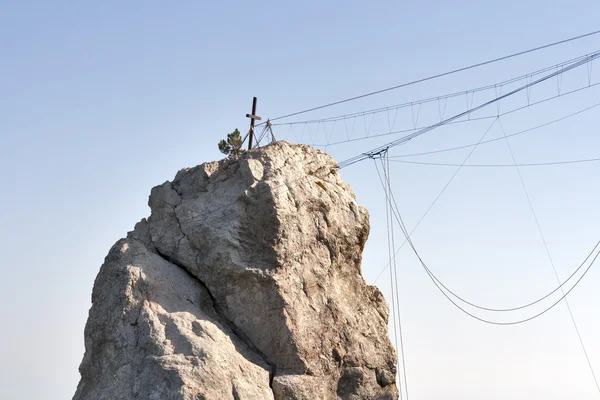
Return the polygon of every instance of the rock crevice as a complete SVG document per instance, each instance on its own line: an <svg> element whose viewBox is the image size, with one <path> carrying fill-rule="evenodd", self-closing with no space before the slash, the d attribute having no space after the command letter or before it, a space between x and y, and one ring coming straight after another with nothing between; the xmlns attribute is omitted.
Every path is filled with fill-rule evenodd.
<svg viewBox="0 0 600 400"><path fill-rule="evenodd" d="M176 261L165 255L160 253L157 249L155 249L158 255L167 261L175 265L185 272L188 275L190 279L198 283L206 292L218 317L218 321L230 328L234 335L242 342L254 353L270 366L269 383L269 387L272 387L273 379L276 373L276 365L268 361L266 357L246 336L237 326L226 318L221 311L216 298L211 293L208 287L199 279L187 270L185 266L180 264ZM186 299L191 302L194 304L192 300ZM236 389L233 393L237 393Z"/></svg>

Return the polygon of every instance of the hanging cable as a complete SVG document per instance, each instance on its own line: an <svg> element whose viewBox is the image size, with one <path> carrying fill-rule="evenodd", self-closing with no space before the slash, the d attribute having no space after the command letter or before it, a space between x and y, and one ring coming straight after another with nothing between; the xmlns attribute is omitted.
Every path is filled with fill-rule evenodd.
<svg viewBox="0 0 600 400"><path fill-rule="evenodd" d="M397 296L397 288L394 284L395 281L394 276L394 268L390 268L390 279L392 314L392 318L394 329L394 341L396 352L396 364L399 365L399 358L402 350L398 347L398 327L396 315L396 303L394 300ZM387 242L389 262L392 263L392 258L396 256L392 254L393 247L390 233L391 231L390 225L393 224L393 220L390 214L391 208L388 201L388 194L386 190L385 194L386 206L386 222ZM402 385L400 381L399 390L401 400L403 399ZM377 173L379 173L376 162L374 160ZM397 374L399 379L399 371Z"/></svg>
<svg viewBox="0 0 600 400"><path fill-rule="evenodd" d="M426 155L462 149L471 147L475 147L481 145L505 139L501 137L498 138L490 139L467 145L450 148L434 151L393 156L388 155L388 158L406 157ZM591 106L560 118L540 125L510 134L507 134L506 137L512 137L551 125L588 111L600 106L600 102ZM411 235L418 227L455 177L457 173L456 171L448 183L444 187L433 202L428 208L424 215L420 218L418 222L410 233ZM375 284L390 264L388 262L380 271L373 282ZM406 242L405 240L395 252L398 253ZM493 127L496 121L492 122ZM490 127L487 129L491 129L491 125Z"/></svg>
<svg viewBox="0 0 600 400"><path fill-rule="evenodd" d="M497 138L491 139L483 141L480 143L476 143L432 151L408 154L404 154L395 156L388 156L391 158L400 158L418 156L442 153L443 152L453 151L498 141L504 139L502 136ZM588 111L600 106L600 103L597 103L591 106L577 111L568 115L531 128L530 128L510 134L507 134L506 137L512 137L548 126L570 118Z"/></svg>
<svg viewBox="0 0 600 400"><path fill-rule="evenodd" d="M532 163L516 164L467 164L462 167L505 167L514 168L515 166L520 167L552 166L557 165L562 165L583 163L596 162L600 161L600 158L592 158L588 159L583 159L560 161ZM451 167L456 167L461 165L459 164L444 163L422 162L415 161L397 160L389 160L392 162L416 165L436 166Z"/></svg>
<svg viewBox="0 0 600 400"><path fill-rule="evenodd" d="M427 77L387 88L341 100L315 107L292 113L271 119L271 121L279 120L293 116L302 114L337 105L386 92L404 87L413 85L457 73L512 58L551 47L577 40L594 35L599 34L600 30L573 37L515 53L479 63Z"/></svg>
<svg viewBox="0 0 600 400"><path fill-rule="evenodd" d="M457 175L461 168L460 166L453 174L445 185L439 193L413 228L408 236L409 238L419 226L452 182ZM488 127L484 132L480 138L480 143L496 123L497 117ZM389 268L389 262L380 272L373 283L374 285L388 266ZM476 147L476 145L464 159L464 163L466 163L474 151ZM397 254L407 242L408 239L405 239L400 246L395 252Z"/></svg>
<svg viewBox="0 0 600 400"><path fill-rule="evenodd" d="M439 285L450 293L458 300L468 305L481 310L493 312L506 312L515 311L530 307L541 302L563 288L583 267L600 244L600 240L576 270L561 284L559 281L559 286L550 292L534 301L528 303L517 307L507 308L494 308L477 305L473 302L466 300L452 291L438 279L428 267L423 263L424 267L430 275ZM406 232L406 239L396 251L396 255L407 241L412 247L410 237L444 192L471 156L479 144L482 143L484 138L499 119L498 117L482 135L478 142L464 159L450 179L418 222L410 233ZM381 275L380 273L373 284L374 284ZM389 263L382 271L382 272L388 267ZM393 191L391 195L393 200Z"/></svg>
<svg viewBox="0 0 600 400"><path fill-rule="evenodd" d="M404 244L408 242L430 278L433 280L436 286L447 297L451 300L451 302L467 314L476 318L482 321L495 324L506 325L526 322L530 319L508 323L498 323L477 317L465 310L453 301L449 297L443 289L447 290L451 294L457 299L466 304L482 310L499 312L502 311L515 311L529 307L542 301L563 287L566 282L564 282L557 288L550 293L535 301L522 306L506 309L497 309L480 306L472 302L465 300L445 286L431 271L424 262L415 247L410 236L414 231L426 215L455 177L474 151L476 147L474 147L464 160L462 165L460 166L440 193L436 198L425 214L413 229L413 231L409 233L405 227L398 208L391 188L386 189L386 193L391 193L388 196L394 204L396 212L393 213L405 235L405 240L396 252L397 253ZM578 272L600 244L599 241L580 267L569 277L568 281ZM480 138L479 143L483 140L496 121L488 128ZM589 269L589 266L582 276L586 274ZM575 285L582 279L580 278ZM535 318L543 313L533 317ZM391 186L391 182L388 184Z"/></svg>
<svg viewBox="0 0 600 400"><path fill-rule="evenodd" d="M472 94L473 95L478 92L491 90L500 87L509 85L521 81L525 81L529 82L533 77L545 73L586 58L600 50L598 50L567 60L542 69L499 82L462 91L433 96L428 98L397 104L351 113L324 118L276 123L275 125L293 125L332 122L368 115L381 113L399 109L417 106L433 102L439 102L441 99L446 101L452 98ZM440 120L443 120L441 110L438 109ZM586 87L591 86L586 83Z"/></svg>
<svg viewBox="0 0 600 400"><path fill-rule="evenodd" d="M564 282L558 282L559 286L554 289L550 292L534 301L523 305L511 308L491 308L478 305L463 298L447 287L429 268L422 260L415 247L407 231L408 242L426 270L430 275L438 284L455 298L463 303L478 309L491 312L510 312L525 309L541 302L560 290L564 293L563 288L584 266L600 245L600 241L597 242L593 248L580 265ZM404 224L398 210L398 213L398 217L397 215L398 222ZM392 191L391 198L397 210L396 202Z"/></svg>
<svg viewBox="0 0 600 400"><path fill-rule="evenodd" d="M580 92L600 85L600 81L590 86L586 86L563 93L560 96L556 95L534 102L502 112L503 113L478 117L465 119L461 119L447 123L446 125L461 124L475 121L491 119L501 116L508 115L559 98L563 98L568 95ZM376 134L370 135L367 137L360 137L332 142L326 145L330 147L336 145L343 144L351 142L368 140L374 138L405 133L414 132L420 129L423 129L423 126L418 128L408 128ZM311 143L310 145L317 147L324 147L324 144ZM400 155L398 156L389 156L392 158L404 157ZM500 140L501 138L491 139L490 141ZM470 147L470 145L467 145L459 148ZM406 155L407 157L413 155Z"/></svg>
<svg viewBox="0 0 600 400"><path fill-rule="evenodd" d="M500 119L499 124L502 131L509 151L519 178L522 187L539 233L541 238L549 260L558 283L560 284L560 279L544 235L536 213L532 203L517 162ZM578 327L563 289L560 285L560 290L564 297L565 303L583 351L598 391L600 392L600 386L597 379L592 365Z"/></svg>
<svg viewBox="0 0 600 400"><path fill-rule="evenodd" d="M344 168L351 165L369 158L369 156L379 154L384 150L403 144L415 138L436 128L458 119L497 102L503 99L511 96L530 87L534 86L563 73L583 65L592 60L600 57L600 51L582 60L560 69L555 72L545 76L509 92L461 113L411 134L378 147L370 151L343 161L338 164L339 168Z"/></svg>
<svg viewBox="0 0 600 400"><path fill-rule="evenodd" d="M402 322L400 310L397 267L396 262L396 253L392 254L393 261L394 279L394 283L396 287L396 300L397 306L400 341L402 361L402 366L404 379L405 391L407 400L409 399L408 385L406 367L404 344L402 329ZM382 161L387 158L387 151L383 158L379 158L382 163L382 168L387 181L389 181L389 162L385 163ZM392 251L395 247L394 225L391 219L391 225ZM391 186L387 186L388 195L393 195L391 191Z"/></svg>
<svg viewBox="0 0 600 400"><path fill-rule="evenodd" d="M399 332L400 340L400 348L398 348L397 338L395 336L397 353L397 357L401 357L405 391L407 400L409 397L408 392L404 346L400 309L397 271L396 258L396 254L391 252L395 248L395 244L392 212L391 203L389 199L391 187L385 185L375 159L373 158L374 163L379 179L383 186L386 202L386 223L388 234L388 244L389 262L393 264L393 268L390 268L390 281L392 289L392 296L391 301L392 305L392 309L398 315L398 327L394 326L394 333ZM389 172L389 165L384 164L382 156L379 161L382 161L382 169L384 172L384 176L387 176L385 171L388 169L387 175ZM400 395L402 400L402 381L400 381ZM399 365L399 360L396 361Z"/></svg>
<svg viewBox="0 0 600 400"><path fill-rule="evenodd" d="M552 309L569 295L572 290L579 284L589 271L600 254L599 250L582 275L567 292L563 292L563 294L557 301L533 316L518 320L501 322L489 320L478 316L460 306L443 288L438 282L429 269L416 249L405 226L397 205L393 196L393 191L392 195L388 198L392 201L393 205L394 216L398 222L408 242L417 258L436 287L444 296L448 300L458 309L467 315L481 322L494 325L515 325L525 323L537 318L543 315Z"/></svg>

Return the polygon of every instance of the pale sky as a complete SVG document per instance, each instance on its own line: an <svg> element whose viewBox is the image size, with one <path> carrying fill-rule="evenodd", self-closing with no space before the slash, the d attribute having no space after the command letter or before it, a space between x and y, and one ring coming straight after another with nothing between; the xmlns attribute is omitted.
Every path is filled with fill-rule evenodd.
<svg viewBox="0 0 600 400"><path fill-rule="evenodd" d="M83 355L83 333L94 279L110 247L149 212L146 202L152 187L173 178L179 169L221 158L216 142L236 128L246 132L252 97L258 96L258 115L271 118L443 72L599 29L600 2L594 1L562 2L544 1L374 2L158 2L0 1L0 178L3 183L0 199L0 299L3 305L0 339L0 400L71 399L79 379L78 367ZM397 270L409 393L412 400L565 399L592 400L600 397L564 303L538 319L519 326L488 326L463 315L438 292L407 246L398 253ZM529 302L555 288L557 283L515 168L462 168L412 237L424 260L446 285L465 297L490 307L505 308ZM560 278L568 277L599 239L599 162L521 168L521 174ZM600 50L598 35L495 64L276 122L303 121L363 111L493 85ZM531 89L529 102L553 99L500 117L484 139L515 133L565 117L600 102L600 60ZM468 95L381 114L325 124L276 125L276 138L309 144L325 144L389 132L388 114L397 130L438 122L441 112L447 117L466 109ZM600 157L599 107L509 139L517 163L539 163ZM341 171L371 215L371 233L364 255L363 276L372 285L387 262L385 198L372 161L368 160ZM392 187L409 231L415 225L455 171L455 167L391 163ZM594 369L600 379L600 323L598 318L600 267L593 267L568 299ZM431 132L389 152L390 157L475 143L492 123L494 118L451 125ZM326 151L340 161L402 136L397 134L327 146ZM468 161L474 164L512 164L505 140L479 145ZM470 148L397 160L460 164ZM493 116L528 104L525 92L477 114ZM469 101L475 106L516 85L477 92ZM375 283L390 300L390 276L386 270ZM507 319L531 315L525 311Z"/></svg>

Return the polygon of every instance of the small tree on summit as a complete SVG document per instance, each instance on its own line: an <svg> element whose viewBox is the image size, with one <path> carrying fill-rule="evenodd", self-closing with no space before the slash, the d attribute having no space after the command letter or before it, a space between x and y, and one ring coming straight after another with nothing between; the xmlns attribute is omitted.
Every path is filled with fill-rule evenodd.
<svg viewBox="0 0 600 400"><path fill-rule="evenodd" d="M246 150L241 149L243 142L241 135L238 129L235 129L232 133L228 134L226 140L221 140L218 144L218 148L223 154L237 156L244 153Z"/></svg>

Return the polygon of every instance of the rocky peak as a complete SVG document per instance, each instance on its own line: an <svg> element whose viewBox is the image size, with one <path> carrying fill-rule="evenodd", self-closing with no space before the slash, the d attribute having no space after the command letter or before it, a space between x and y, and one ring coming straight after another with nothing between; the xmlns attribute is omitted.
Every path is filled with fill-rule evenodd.
<svg viewBox="0 0 600 400"><path fill-rule="evenodd" d="M368 212L357 203L351 188L341 178L333 158L308 146L280 142L248 152L239 158L212 162L179 171L174 179L152 189L149 201L151 215L137 224L127 238L119 240L110 251L95 281L90 313L85 332L86 352L80 368L82 378L73 400L166 399L397 399L395 354L387 335L388 307L378 288L366 285L360 273L361 255L369 233Z"/></svg>

